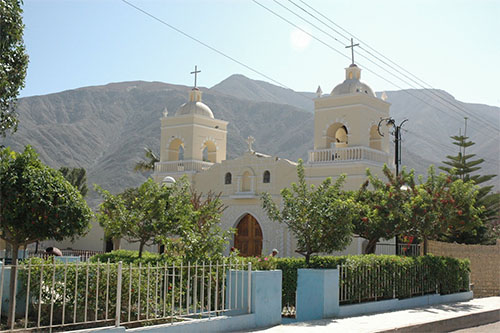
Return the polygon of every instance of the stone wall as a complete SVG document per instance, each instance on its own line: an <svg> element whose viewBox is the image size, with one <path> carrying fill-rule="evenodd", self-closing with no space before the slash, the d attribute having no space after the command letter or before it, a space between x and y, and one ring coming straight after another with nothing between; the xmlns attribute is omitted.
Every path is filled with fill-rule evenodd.
<svg viewBox="0 0 500 333"><path fill-rule="evenodd" d="M495 245L471 245L451 243L447 243L435 241L429 241L429 252L435 255L446 256L457 258L468 258L471 263L471 279L474 284L474 297L496 296L500 295L500 238Z"/></svg>

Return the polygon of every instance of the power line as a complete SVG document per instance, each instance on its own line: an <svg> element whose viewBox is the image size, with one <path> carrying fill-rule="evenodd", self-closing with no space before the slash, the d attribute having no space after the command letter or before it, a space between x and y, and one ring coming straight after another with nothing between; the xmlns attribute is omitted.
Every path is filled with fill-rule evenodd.
<svg viewBox="0 0 500 333"><path fill-rule="evenodd" d="M327 20L346 33L354 37L376 53L404 71L411 76L407 75L372 53L361 46L360 48L365 52L384 64L413 82L428 92L448 104L443 104L442 102L438 101L442 106L449 107L449 105L471 117L475 121L496 131L500 131L498 129L493 127L488 123L479 118L474 117L471 113L458 103L451 101L438 94L432 86L419 78L373 48L353 34L346 30L302 0L298 0L302 3L316 13ZM340 35L347 40L349 40L349 38L304 8L296 3L292 0L288 0L289 2L329 28ZM328 35L338 41L338 39L325 32L313 24L276 1L274 0L278 4L315 27L317 29ZM361 56L390 74L414 88L416 87L404 80L403 80L361 54ZM415 80L421 81L424 85L423 85ZM426 87L428 85L430 89Z"/></svg>
<svg viewBox="0 0 500 333"><path fill-rule="evenodd" d="M213 47L190 35L159 18L138 7L126 0L121 0L126 4L148 16L190 39L223 56L228 59L277 84L285 88L292 90L291 88L261 72ZM349 57L330 46L330 45L302 29L290 21L254 0L252 1L294 26L326 46L332 50L349 59ZM402 90L408 94L418 99L428 105L435 108L434 106L398 86L390 80L386 79L369 69L366 69L370 72ZM448 150L450 147L444 145L436 140L430 140L433 141L438 145L443 147ZM298 92L303 97L312 100L311 98ZM348 37L341 35L345 38ZM418 135L415 136L419 139ZM338 39L336 39L339 43Z"/></svg>
<svg viewBox="0 0 500 333"><path fill-rule="evenodd" d="M139 11L157 21L184 36L200 44L222 56L236 63L257 74L263 77L284 88L294 90L284 84L257 70L246 64L234 58L212 46L192 36L178 28L157 17L152 14L133 4L126 0L120 0L123 2L133 8ZM311 98L299 92L296 92L301 96L309 100L313 100Z"/></svg>
<svg viewBox="0 0 500 333"><path fill-rule="evenodd" d="M302 20L311 25L318 30L325 34L329 37L342 44L344 44L336 38L336 37L325 31L310 21L306 19L300 15L291 10L287 7L276 0L272 0L277 4L286 10L298 17ZM386 68L380 65L374 61L367 57L362 54L358 54L362 57L392 76L413 88L418 89L407 81L401 78ZM349 39L349 38L332 28L325 23L314 15L292 1L293 0L287 0L317 20L338 33L344 38ZM437 96L441 99L443 99L441 96L431 91L430 92ZM449 107L438 100L437 102L446 107ZM388 81L389 82L397 87L402 90L402 88L396 85L392 82ZM456 117L455 118L455 113L451 115L457 120L462 120ZM368 71L374 73L373 69ZM362 64L358 62L358 64Z"/></svg>
<svg viewBox="0 0 500 333"><path fill-rule="evenodd" d="M330 49L344 57L349 59L349 57L334 48L329 44L299 26L271 9L255 0L251 0L255 3L271 13L276 16L308 35L312 38L316 40ZM358 62L358 64L362 65L367 71L401 90L405 93L415 98L437 110L446 114L449 115L449 114L424 100L416 95L405 89L400 86L392 81L382 76L368 67L363 65ZM305 21L309 23L309 21L304 19ZM457 121L460 119L455 117ZM278 3L281 7L282 5Z"/></svg>

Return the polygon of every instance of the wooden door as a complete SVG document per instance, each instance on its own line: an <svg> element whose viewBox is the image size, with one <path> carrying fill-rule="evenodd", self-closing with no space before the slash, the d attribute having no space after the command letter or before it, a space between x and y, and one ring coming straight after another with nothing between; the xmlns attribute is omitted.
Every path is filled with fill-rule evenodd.
<svg viewBox="0 0 500 333"><path fill-rule="evenodd" d="M234 240L234 244L235 248L239 250L241 256L260 256L262 251L262 245L263 237L261 228L259 224L255 218L251 215L247 213L240 221L237 226L237 231Z"/></svg>

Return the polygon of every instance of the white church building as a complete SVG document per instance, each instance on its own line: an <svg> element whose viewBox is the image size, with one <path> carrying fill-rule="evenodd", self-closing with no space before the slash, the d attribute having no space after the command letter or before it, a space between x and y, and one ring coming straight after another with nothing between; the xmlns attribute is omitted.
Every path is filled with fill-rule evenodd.
<svg viewBox="0 0 500 333"><path fill-rule="evenodd" d="M161 119L160 160L155 166L153 178L156 182L163 182L167 176L176 179L186 175L198 193L221 193L221 199L226 207L222 217L222 227L226 229L233 228L237 231L229 244L239 250L242 255L251 256L270 253L272 249L277 248L282 256L297 256L295 241L286 226L270 220L263 209L259 194L269 192L279 205L281 199L280 190L297 181L296 162L252 150L253 137L248 138L248 148L243 155L231 160L226 160L227 132L228 121L215 118L210 107L202 102L202 93L195 85L189 93L189 100L180 106L172 117L165 110ZM377 97L369 86L361 82L361 69L353 63L346 70L345 80L334 88L330 94L321 95L320 88L314 102L314 145L308 154L308 159L304 162L306 181L310 184L319 184L327 177L335 178L342 174L347 174L344 189L355 190L366 180L366 168L370 169L373 174L383 178L382 169L384 164L392 165L392 159L389 153L389 135L385 126L378 128L381 119L389 117L389 103ZM47 246L55 246L61 249L75 249L97 251L109 250L112 244L104 239L104 231L96 222L88 235L73 242L66 242L42 241L38 248L43 251ZM354 236L350 246L343 251L335 254L362 254L364 239ZM395 254L395 247L377 246L377 253ZM125 249L138 249L137 243L131 244L122 239L120 246ZM156 253L159 248L150 246L144 249Z"/></svg>
<svg viewBox="0 0 500 333"><path fill-rule="evenodd" d="M174 115L168 117L166 109L161 120L160 162L156 163L153 176L155 181L162 182L167 176L176 179L186 175L196 190L205 193L210 191L221 194L221 198L227 209L222 213L222 228L235 228L237 232L230 243L244 255L252 256L269 253L274 248L279 249L281 256L295 256L295 241L285 226L270 220L263 209L260 197L261 192L268 192L279 204L280 190L297 181L296 162L252 150L253 137L248 137L248 148L243 155L231 160L226 159L227 121L215 119L210 107L202 103L202 92L196 87L189 92L189 100L178 108ZM308 154L308 160L304 162L306 181L311 184L318 184L328 177L335 178L342 174L347 174L345 189L356 190L366 179L366 168L381 178L383 164L393 165L389 152L389 136L385 127L380 129L383 135L379 134L378 126L380 119L389 117L389 103L377 97L369 86L361 82L361 69L352 63L346 70L345 80L336 86L330 94L322 96L320 90L314 101L314 145ZM362 252L363 239L354 238L352 243L343 253L357 254Z"/></svg>

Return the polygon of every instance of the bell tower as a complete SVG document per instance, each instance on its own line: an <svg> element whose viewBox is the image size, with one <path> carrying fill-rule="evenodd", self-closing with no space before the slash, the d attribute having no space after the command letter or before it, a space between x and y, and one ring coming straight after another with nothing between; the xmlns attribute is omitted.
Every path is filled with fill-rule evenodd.
<svg viewBox="0 0 500 333"><path fill-rule="evenodd" d="M345 69L345 80L334 88L330 94L325 96L318 95L314 102L314 150L309 153L309 163L350 162L363 160L392 165L389 156L389 135L385 126L380 126L380 136L378 125L380 119L389 117L390 104L384 100L377 98L371 88L366 84L360 81L361 77L361 69L355 64L353 58L353 63Z"/></svg>
<svg viewBox="0 0 500 333"><path fill-rule="evenodd" d="M195 66L195 85L189 93L189 97L188 101L179 107L174 116L168 117L168 112L165 108L161 122L160 162L155 165L155 175L164 177L173 173L194 173L207 169L215 163L219 163L226 159L227 122L215 118L210 108L202 102L202 92L196 85L196 76L199 72Z"/></svg>

